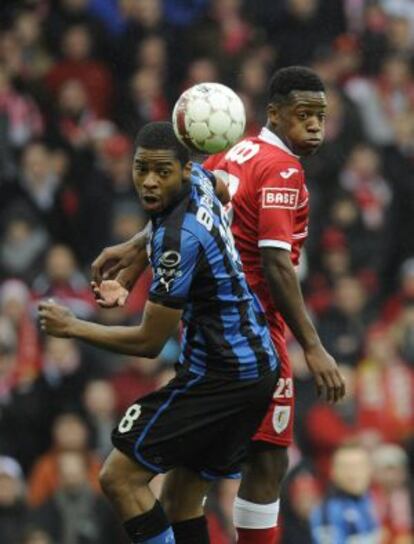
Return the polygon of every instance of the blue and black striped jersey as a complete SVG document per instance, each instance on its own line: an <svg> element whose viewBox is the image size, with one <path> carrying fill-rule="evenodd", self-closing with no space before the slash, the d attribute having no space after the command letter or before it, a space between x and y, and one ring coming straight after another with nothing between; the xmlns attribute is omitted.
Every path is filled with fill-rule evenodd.
<svg viewBox="0 0 414 544"><path fill-rule="evenodd" d="M184 324L180 362L186 364L191 371L201 375L213 373L235 379L254 379L275 370L279 363L259 301L250 291L243 273L240 259L234 243L225 212L215 195L210 175L200 165L193 165L192 179L181 196L180 200L163 214L153 218L149 247L150 259L154 275L149 297L152 302L184 310L182 320Z"/></svg>
<svg viewBox="0 0 414 544"><path fill-rule="evenodd" d="M368 495L358 497L337 491L331 495L320 505L313 511L310 520L312 535L312 544L377 544L380 540L380 534L378 522L374 513L372 498Z"/></svg>

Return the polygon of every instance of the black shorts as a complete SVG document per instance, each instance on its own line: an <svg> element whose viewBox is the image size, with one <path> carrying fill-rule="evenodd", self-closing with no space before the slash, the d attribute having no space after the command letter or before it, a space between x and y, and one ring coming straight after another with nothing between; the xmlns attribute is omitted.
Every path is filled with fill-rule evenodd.
<svg viewBox="0 0 414 544"><path fill-rule="evenodd" d="M112 434L113 446L155 473L163 473L180 466L194 470L206 479L240 477L240 465L244 458L249 441L265 414L273 393L277 378L276 372L256 380L246 380L234 381L213 377L200 376L185 369L181 368L175 377L163 388L139 399L129 407L119 424Z"/></svg>

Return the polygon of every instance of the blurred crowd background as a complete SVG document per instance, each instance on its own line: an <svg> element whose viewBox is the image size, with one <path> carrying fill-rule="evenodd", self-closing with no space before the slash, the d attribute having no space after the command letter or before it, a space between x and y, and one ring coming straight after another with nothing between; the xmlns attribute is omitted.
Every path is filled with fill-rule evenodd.
<svg viewBox="0 0 414 544"><path fill-rule="evenodd" d="M275 68L301 63L316 69L327 85L328 107L326 142L316 156L305 161L312 210L310 233L300 271L306 299L327 349L335 356L348 380L347 400L335 406L318 402L301 351L292 337L288 343L295 372L297 397L295 446L291 449L292 468L284 489L281 544L310 544L309 515L329 492L332 454L340 444L361 444L370 456L368 483L370 496L383 531L382 544L410 544L413 538L414 403L414 3L409 0L2 0L0 6L0 543L8 544L111 544L125 540L96 483L100 465L110 450L110 430L132 400L166 382L173 374L180 345L173 337L158 359L128 358L85 347L71 340L43 337L36 322L36 304L43 297L52 297L72 308L78 316L110 324L138 322L151 277L143 276L124 309L100 310L89 287L91 261L105 246L128 239L146 223L130 182L134 134L145 122L168 119L175 100L190 84L216 80L230 86L242 97L248 114L247 134L254 135L265 122L266 82ZM233 543L230 515L236 483L217 483L207 503L214 544Z"/></svg>

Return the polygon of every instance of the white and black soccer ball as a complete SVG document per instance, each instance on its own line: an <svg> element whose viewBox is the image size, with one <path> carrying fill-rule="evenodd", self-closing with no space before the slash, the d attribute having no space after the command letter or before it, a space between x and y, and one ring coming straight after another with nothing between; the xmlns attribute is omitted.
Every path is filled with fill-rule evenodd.
<svg viewBox="0 0 414 544"><path fill-rule="evenodd" d="M243 136L246 122L246 116L244 106L240 98L227 86L217 83L200 83L186 90L179 98L174 107L172 118L175 133L179 140L190 149L199 153L214 154L225 150L233 145Z"/></svg>

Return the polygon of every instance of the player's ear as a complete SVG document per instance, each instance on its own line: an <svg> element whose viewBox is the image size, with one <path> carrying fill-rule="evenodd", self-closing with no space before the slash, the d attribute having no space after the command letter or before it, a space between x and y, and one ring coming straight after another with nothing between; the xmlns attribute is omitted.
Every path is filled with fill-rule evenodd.
<svg viewBox="0 0 414 544"><path fill-rule="evenodd" d="M272 125L276 127L279 123L280 117L280 107L271 101L267 106L267 116L268 120Z"/></svg>
<svg viewBox="0 0 414 544"><path fill-rule="evenodd" d="M190 180L192 168L192 161L188 161L183 167L182 176L184 181L186 181L186 182Z"/></svg>

